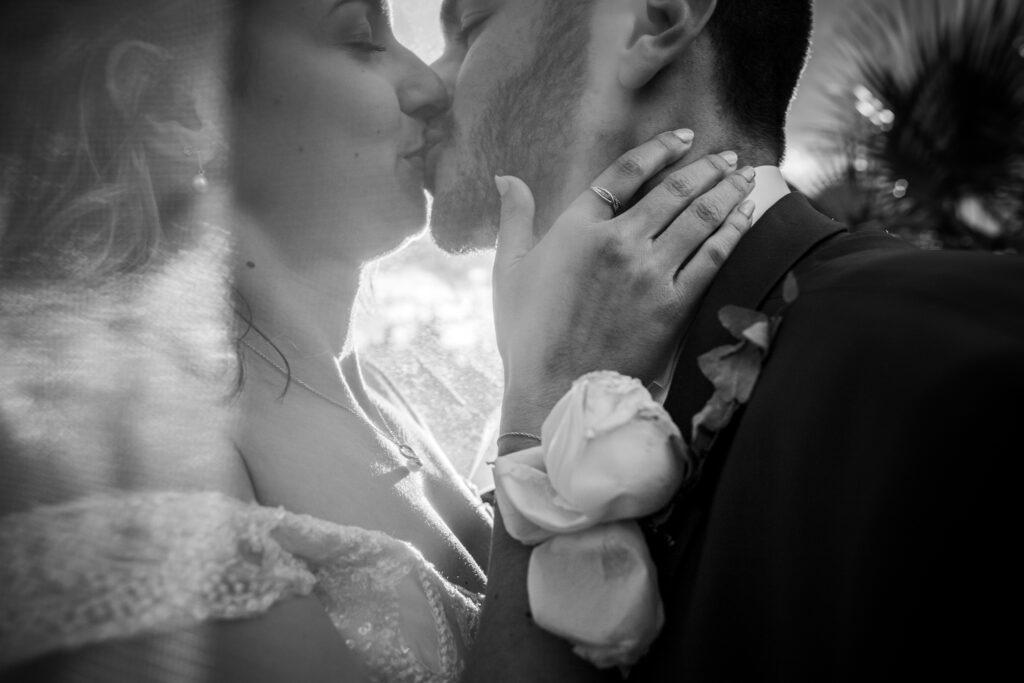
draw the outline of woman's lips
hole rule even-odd
[[[402,158],[407,164],[420,173],[425,173],[426,167],[426,160],[427,144],[422,144],[410,152],[402,155]]]
[[[425,170],[426,164],[425,158],[423,154],[418,154],[416,155],[412,155],[405,157],[406,161],[411,165],[416,168],[420,170]]]
[[[434,177],[439,160],[442,146],[439,139],[432,139],[428,135],[426,141],[412,151],[402,155],[403,160],[407,162],[410,166],[422,174],[424,185],[429,192],[433,190]]]

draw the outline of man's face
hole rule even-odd
[[[446,53],[433,65],[454,94],[452,109],[431,134],[441,138],[428,159],[433,171],[430,188],[434,195],[432,226],[435,239],[442,248],[454,252],[494,246],[500,205],[493,181],[494,175],[516,175],[533,189],[539,212],[559,196],[573,146],[577,140],[576,122],[586,81],[590,0],[445,0],[441,15],[446,41]]]

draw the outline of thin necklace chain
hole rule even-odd
[[[285,368],[244,340],[240,341],[247,348],[287,378],[308,391],[331,404],[353,415],[366,423],[380,436],[393,443],[404,458],[413,463],[418,467],[422,467],[423,462],[411,445],[395,436],[386,420],[381,416],[382,421],[388,433],[384,432],[368,418],[347,405],[318,390],[292,374]]]

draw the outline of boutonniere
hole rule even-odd
[[[795,301],[798,295],[798,287],[795,275],[791,272],[786,277],[783,288],[784,305],[777,315],[770,316],[758,311],[735,306],[726,306],[719,311],[719,318],[724,327],[737,339],[737,343],[721,346],[710,351],[697,358],[701,371],[714,387],[714,393],[702,410],[693,417],[690,446],[698,462],[698,468],[712,448],[718,436],[730,422],[739,408],[749,401],[782,320],[786,308]]]
[[[714,392],[702,410],[692,417],[689,448],[694,474],[684,483],[691,487],[699,481],[704,462],[720,435],[729,424],[740,407],[749,401],[782,320],[785,309],[796,300],[799,292],[795,275],[791,271],[785,278],[782,292],[784,304],[776,315],[770,316],[758,311],[737,306],[725,306],[719,312],[719,320],[737,341],[711,350],[698,358],[698,363],[703,375],[713,384]],[[677,540],[667,531],[666,524],[673,516],[676,504],[674,501],[654,515],[643,520],[643,526],[649,536],[658,539],[663,546],[673,546]]]

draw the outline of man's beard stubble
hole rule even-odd
[[[534,58],[519,70],[492,87],[490,100],[469,133],[449,116],[446,154],[454,155],[454,183],[451,179],[434,196],[430,228],[435,241],[445,252],[458,253],[494,247],[499,223],[500,203],[493,181],[494,175],[514,175],[525,181],[533,193],[537,209],[536,231],[542,234],[564,207],[552,206],[560,198],[570,161],[569,153],[577,139],[575,125],[586,82],[589,35],[589,2],[574,3],[571,9],[551,1],[542,20],[543,29],[538,33]]]

